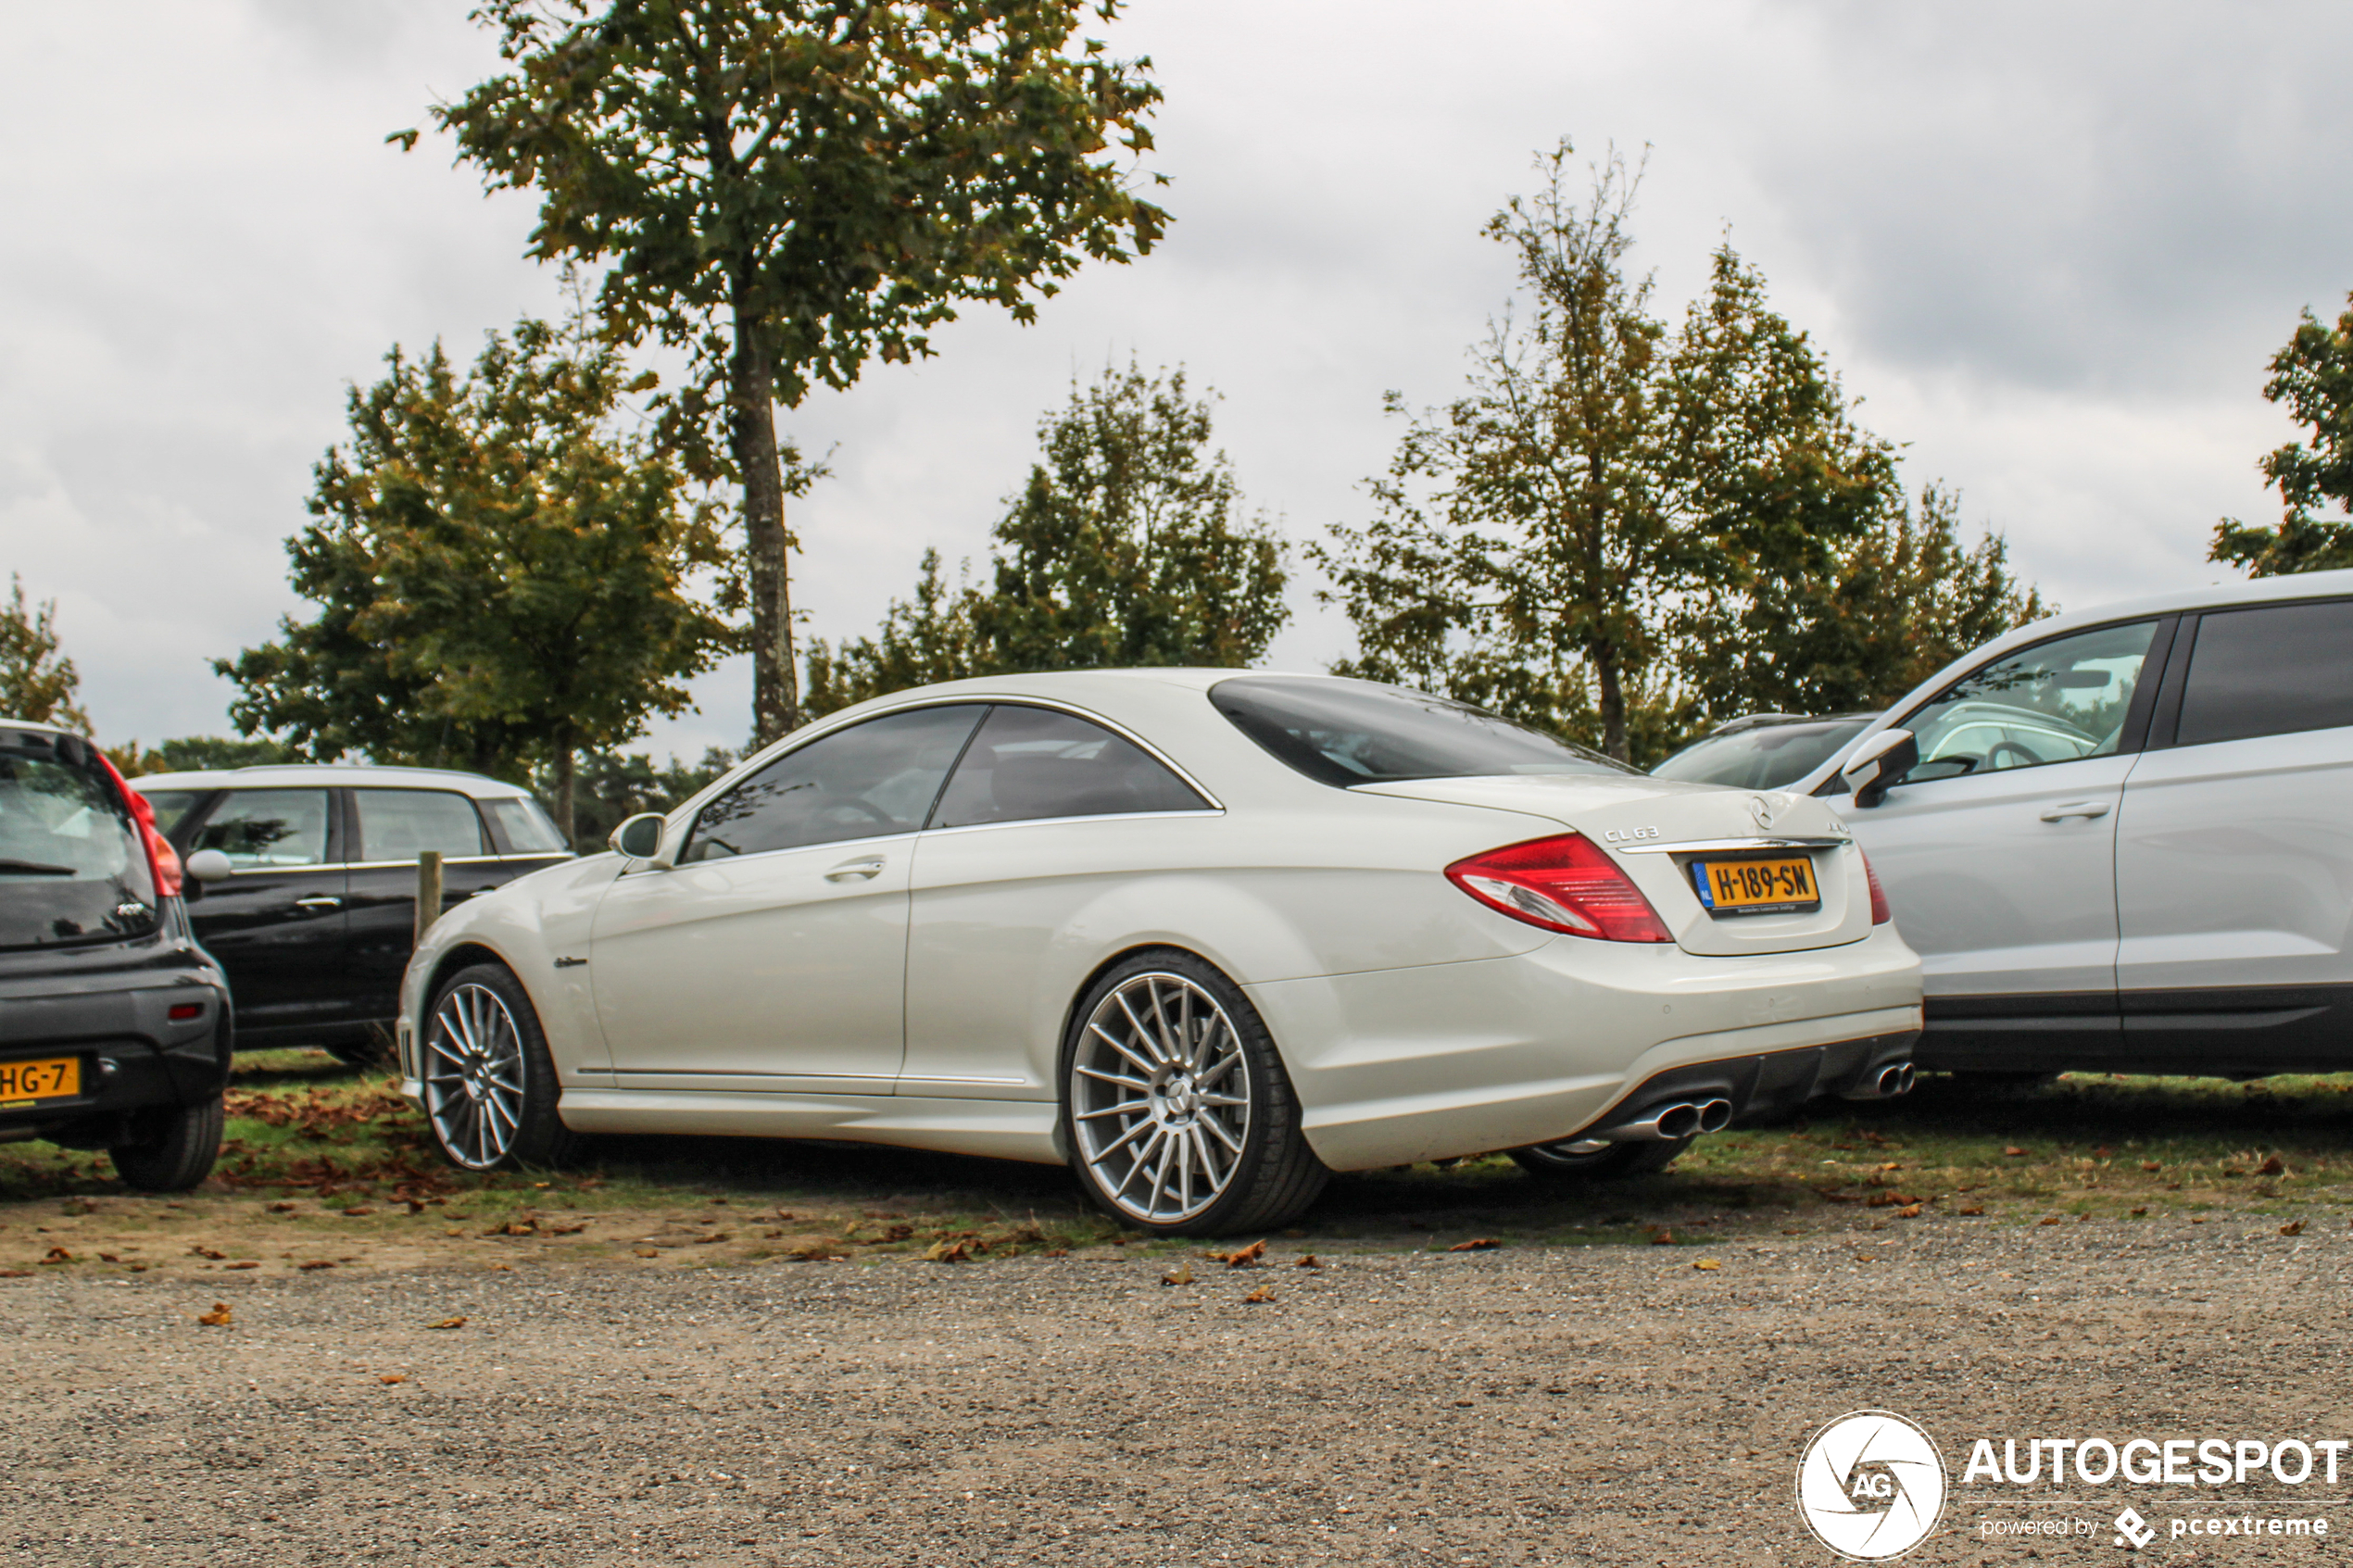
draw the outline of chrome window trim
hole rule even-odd
[[[1139,821],[1177,818],[1220,818],[1227,813],[1223,806],[1176,810],[1084,814],[1072,816],[1020,818],[990,822],[969,823],[921,830],[925,836],[1051,824],[1065,824],[1077,822]]]
[[[1604,847],[1618,854],[1701,853],[1786,849],[1831,849],[1850,847],[1852,839],[1828,836],[1755,836],[1661,843],[1647,843],[1634,846],[1608,845]]]

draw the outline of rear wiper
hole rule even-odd
[[[0,858],[0,874],[14,873],[18,874],[74,876],[79,874],[77,868],[4,858]]]

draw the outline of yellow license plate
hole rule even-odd
[[[76,1097],[81,1094],[81,1065],[78,1058],[65,1058],[0,1063],[0,1109],[18,1109],[44,1099]]]
[[[1768,913],[1816,909],[1820,897],[1809,858],[1693,861],[1690,868],[1702,903],[1714,913]]]

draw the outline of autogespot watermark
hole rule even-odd
[[[2087,1517],[2076,1509],[2106,1510],[2084,1498],[2020,1497],[2019,1488],[2300,1487],[2334,1486],[2353,1440],[2282,1437],[2171,1437],[1974,1438],[1957,1483],[1950,1482],[1937,1444],[1919,1425],[1889,1411],[1866,1410],[1842,1416],[1815,1432],[1801,1455],[1796,1486],[1799,1514],[1821,1544],[1853,1562],[1880,1562],[1906,1554],[1934,1531],[1949,1501],[1963,1510],[1982,1503],[1973,1532],[1985,1540],[2100,1539],[2128,1551],[2139,1551],[2161,1537],[2217,1546],[2228,1538],[2327,1538],[2331,1519],[2319,1512],[2273,1512],[2202,1499],[2138,1499],[2159,1515],[2148,1518],[2129,1501],[2113,1518]],[[2336,1507],[2337,1498],[2306,1493],[2296,1499],[2316,1508]]]

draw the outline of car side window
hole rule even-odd
[[[325,860],[329,797],[324,789],[233,790],[218,803],[195,835],[189,850],[216,849],[225,854],[234,868],[249,869],[314,865]]]
[[[892,713],[837,731],[784,755],[706,805],[698,814],[680,859],[695,862],[839,841],[913,832],[924,824],[949,771],[985,709],[985,704],[958,704]]]
[[[365,861],[416,861],[424,850],[436,850],[447,859],[479,857],[488,853],[481,823],[470,798],[452,791],[413,789],[358,789],[352,792],[359,817],[359,847],[356,859]]]
[[[2117,749],[2157,625],[2154,621],[2102,628],[2052,640],[2004,658],[1962,678],[1898,722],[1914,733],[1920,759],[1904,782],[1916,783],[2110,755]]]
[[[1208,802],[1172,771],[1139,747],[1098,724],[1055,710],[1008,705],[994,708],[958,765],[931,823],[939,828],[1015,821],[1210,809]]]
[[[2198,624],[2183,695],[2175,744],[2189,746],[2353,725],[2353,600],[2254,607],[2205,614]]]

